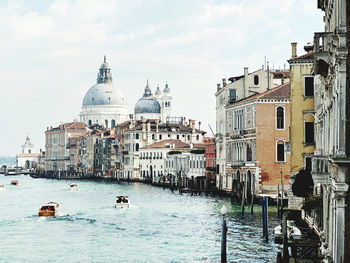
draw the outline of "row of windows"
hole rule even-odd
[[[162,159],[162,152],[156,152],[152,154],[152,152],[148,152],[144,153],[141,153],[141,154],[140,158],[143,159]]]
[[[190,160],[189,164],[191,169],[192,167],[193,169],[198,168],[196,169],[200,168],[204,168],[204,161],[198,161],[200,160],[194,161],[196,160]]]
[[[109,122],[106,118],[104,125],[105,123],[105,127],[107,128],[114,128],[116,124],[116,123],[114,119],[111,120],[111,126],[109,127]],[[88,125],[91,126],[92,124],[92,120],[88,120]],[[96,120],[96,123],[98,123],[98,120]]]
[[[129,133],[125,134],[125,139],[129,139],[132,138],[132,134],[127,134]],[[133,136],[136,137],[133,139],[139,139],[139,133],[137,133]],[[158,137],[159,140],[163,140],[163,138],[162,134],[159,134]],[[178,133],[176,136],[176,139],[180,140],[180,136]],[[191,139],[191,135],[187,135],[187,140],[190,140]],[[198,142],[200,138],[199,135],[196,135],[196,139]],[[155,139],[155,134],[152,134],[152,139],[155,140],[156,138]],[[171,138],[171,134],[168,134],[168,138]],[[185,136],[186,135],[182,134],[182,138],[185,138]]]

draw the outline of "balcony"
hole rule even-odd
[[[235,129],[235,130],[230,131],[229,133],[229,137],[232,139],[238,139],[244,136],[244,130]]]
[[[311,171],[314,182],[315,185],[319,183],[323,184],[327,184],[328,183],[330,171],[329,170],[329,162],[328,157],[322,156],[313,156],[312,161],[312,171]]]
[[[316,57],[319,57],[328,56],[328,53],[331,49],[332,44],[336,37],[332,32],[316,32],[314,35],[314,53]]]
[[[231,167],[233,168],[237,167],[241,167],[245,165],[245,162],[242,160],[235,161],[237,160],[231,162]]]

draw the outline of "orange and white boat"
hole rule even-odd
[[[59,205],[58,203],[54,202],[49,202],[45,204],[39,209],[39,211],[38,215],[41,216],[51,217],[56,217],[58,213]]]
[[[18,185],[19,183],[19,181],[17,180],[12,180],[11,183],[13,185]]]

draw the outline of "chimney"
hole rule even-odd
[[[221,88],[221,84],[219,82],[217,85],[217,90],[218,92]]]
[[[244,88],[243,86],[244,90],[244,98],[246,98],[248,93],[248,87],[247,83],[248,77],[248,67],[244,67]]]
[[[201,127],[201,122],[199,120],[198,125],[199,129],[198,127],[199,131]]]
[[[195,120],[192,120],[192,132],[195,132]]]
[[[226,85],[226,78],[223,78],[222,81],[223,87],[227,86]]]
[[[189,119],[188,125],[190,128],[192,124],[192,120],[190,119]]]
[[[297,42],[293,42],[291,43],[292,53],[292,58],[298,57],[297,56]]]

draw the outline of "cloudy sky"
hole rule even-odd
[[[242,74],[246,65],[252,71],[262,67],[265,55],[272,66],[283,69],[290,57],[290,42],[298,42],[298,54],[303,52],[302,46],[313,39],[313,32],[323,31],[322,12],[317,10],[317,0],[175,0],[134,0],[130,1],[116,0],[36,0],[8,1],[0,0],[0,41],[1,117],[0,156],[15,155],[20,151],[25,138],[29,134],[37,149],[44,147],[44,132],[47,126],[55,126],[78,118],[84,94],[95,83],[98,69],[105,54],[111,67],[114,80],[124,93],[128,102],[129,112],[132,113],[135,102],[142,96],[144,87],[148,78],[153,91],[158,84],[162,87],[168,82],[173,96],[173,116],[181,116],[202,121],[202,127],[209,132],[208,123],[215,129],[215,95],[216,85],[221,79]]]

